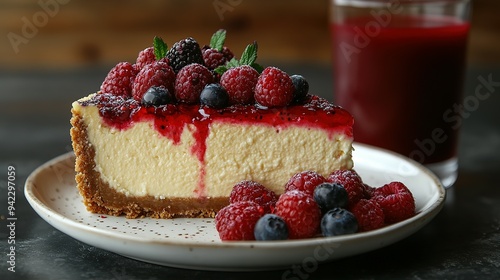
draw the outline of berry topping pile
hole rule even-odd
[[[253,181],[243,181],[235,185],[230,195],[230,204],[217,213],[215,218],[216,226],[221,240],[278,240],[310,238],[320,236],[335,236],[370,231],[407,219],[415,215],[415,202],[411,192],[402,182],[392,182],[377,188],[372,187],[364,183],[358,173],[354,170],[336,170],[326,178],[313,171],[300,172],[292,176],[284,186],[284,193],[278,196],[260,183]]]
[[[153,45],[140,51],[134,64],[127,62],[121,62],[111,69],[101,86],[100,93],[120,96],[126,99],[134,99],[144,106],[160,107],[169,104],[195,104],[220,109],[234,105],[257,105],[261,108],[287,106],[293,103],[301,103],[308,94],[309,87],[306,80],[300,75],[290,75],[275,67],[264,68],[256,63],[258,46],[256,42],[249,44],[245,49],[238,60],[233,53],[225,44],[226,30],[218,30],[211,38],[209,45],[200,46],[196,40],[190,37],[174,43],[170,49],[160,37],[154,37]],[[160,91],[162,96],[158,97]]]

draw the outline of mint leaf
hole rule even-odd
[[[233,57],[230,61],[226,62],[226,64],[222,66],[217,67],[214,71],[221,75],[226,71],[232,68],[235,68],[243,65],[247,65],[253,68],[260,74],[264,69],[264,67],[255,62],[257,58],[258,44],[254,41],[253,43],[248,45],[243,52],[240,60]]]
[[[222,51],[225,42],[226,34],[226,30],[220,29],[213,34],[210,41],[210,47],[219,51],[219,52]]]
[[[259,64],[254,62],[254,64],[253,62],[250,66],[256,70],[260,75],[264,69],[264,67],[263,66]]]
[[[257,42],[254,41],[253,43],[248,45],[245,49],[240,59],[240,65],[251,65],[256,61],[257,57],[257,53],[258,47]]]
[[[226,63],[226,67],[228,68],[232,68],[240,66],[241,64],[236,58],[232,58],[231,60]]]
[[[228,70],[228,67],[227,67],[223,65],[221,65],[214,69],[214,72],[220,75],[221,75]]]
[[[159,60],[165,57],[167,53],[168,49],[167,44],[161,39],[163,38],[157,37],[155,35],[153,42],[154,52],[156,60]]]

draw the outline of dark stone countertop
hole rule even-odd
[[[69,134],[70,103],[78,98],[96,90],[107,71],[100,69],[81,69],[65,71],[50,71],[34,70],[27,72],[0,71],[0,175],[0,224],[0,279],[279,279],[500,279],[500,186],[497,176],[500,172],[500,86],[491,86],[491,95],[476,106],[464,120],[461,135],[459,160],[460,170],[458,181],[448,192],[447,200],[443,209],[438,216],[422,229],[404,240],[378,250],[321,265],[310,274],[286,276],[283,271],[246,272],[210,272],[166,267],[133,260],[80,242],[52,227],[37,215],[25,199],[23,186],[28,175],[37,167],[52,158],[71,150]],[[16,273],[8,272],[9,237],[7,203],[7,166],[16,167]],[[309,78],[312,92],[332,99],[331,69],[325,66],[309,65],[289,65],[281,67],[291,73],[300,73]],[[480,84],[478,77],[500,82],[500,67],[470,67],[467,76],[465,96],[473,96],[476,87]]]

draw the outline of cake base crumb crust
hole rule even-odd
[[[75,166],[77,187],[82,197],[87,210],[93,213],[103,214],[117,216],[124,215],[128,218],[139,218],[143,217],[162,218],[191,217],[189,218],[215,217],[216,213],[225,206],[229,204],[229,197],[174,198],[159,199],[152,196],[134,197],[130,197],[111,188],[110,185],[102,180],[101,175],[95,168],[95,151],[87,136],[87,128],[81,116],[72,109],[72,116],[71,121],[72,127],[70,132],[73,148],[76,158]]]

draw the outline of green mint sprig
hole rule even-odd
[[[164,42],[162,38],[155,36],[153,40],[154,53],[155,55],[156,60],[159,60],[165,57],[168,51],[168,47],[166,43]]]
[[[224,65],[217,67],[214,71],[221,75],[226,71],[231,68],[233,68],[244,65],[248,65],[254,68],[257,72],[261,73],[263,70],[262,66],[255,62],[257,58],[258,46],[257,42],[255,40],[253,43],[248,45],[243,52],[241,56],[240,60],[233,58]]]
[[[222,29],[220,29],[213,34],[210,41],[210,47],[213,49],[215,49],[220,52],[222,51],[225,42],[226,36],[226,30]]]

